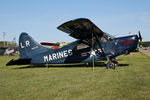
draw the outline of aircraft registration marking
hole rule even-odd
[[[26,42],[25,40],[25,44],[24,46],[21,42],[20,44],[21,48],[29,47],[30,45],[30,41],[28,39]]]
[[[130,40],[126,41],[125,40],[121,40],[121,42],[125,45],[123,46],[128,46],[134,44],[134,42]]]

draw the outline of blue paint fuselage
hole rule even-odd
[[[77,50],[76,47],[79,40],[76,41],[71,43],[59,49],[54,50],[52,49],[46,49],[44,52],[44,50],[37,54],[29,54],[31,55],[27,58],[32,58],[31,63],[31,64],[35,64],[39,63],[44,64],[44,63],[53,64],[72,63],[91,62],[92,60],[92,50],[90,48],[86,48],[81,50]],[[101,44],[102,47],[104,51],[105,55],[111,58],[114,58],[122,54],[125,54],[127,51],[128,53],[134,51],[137,47],[138,42],[138,38],[137,35],[131,35],[133,36],[128,36],[124,37],[114,38],[113,40],[102,43]],[[95,47],[95,52],[94,58],[96,62],[97,61],[105,58],[104,56],[100,55],[96,52],[98,49],[101,53],[101,50],[97,44]]]

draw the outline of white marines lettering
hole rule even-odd
[[[59,59],[65,57],[71,56],[73,54],[71,49],[67,50],[66,50],[59,52],[58,52],[44,56],[43,59],[44,57],[44,62],[47,62],[53,60]]]

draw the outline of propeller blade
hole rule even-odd
[[[140,30],[138,33],[139,37],[138,37],[140,41],[141,46],[142,44],[142,38]]]

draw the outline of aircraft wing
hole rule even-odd
[[[62,31],[67,33],[72,37],[78,39],[84,40],[87,39],[91,39],[92,37],[92,33],[97,34],[98,37],[103,37],[101,36],[105,33],[104,32],[100,30],[97,26],[88,19],[84,18],[80,18],[78,19],[72,20],[67,22],[63,24],[58,27],[57,28]]]

